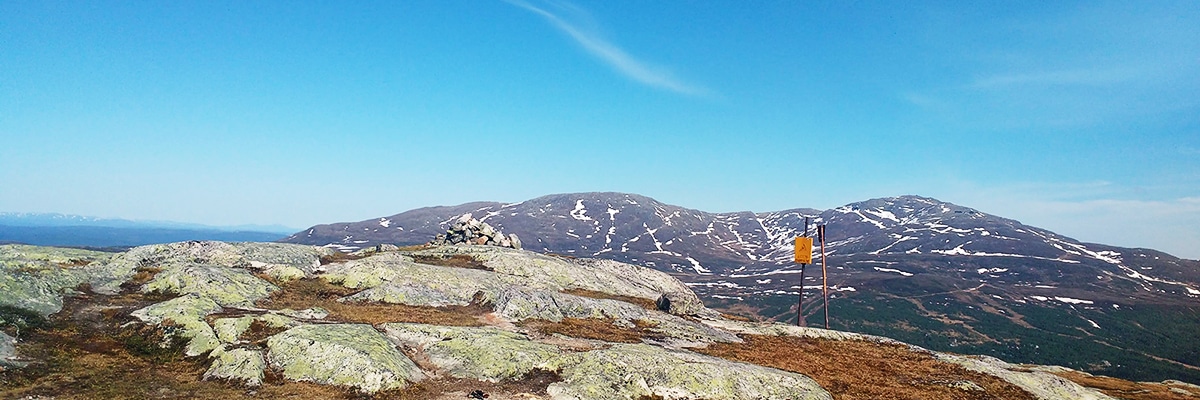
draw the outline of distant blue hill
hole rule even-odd
[[[221,227],[162,221],[135,221],[60,214],[0,213],[0,243],[11,242],[37,245],[83,247],[126,247],[193,240],[248,241],[268,242],[282,239],[295,229],[279,226],[245,226]]]

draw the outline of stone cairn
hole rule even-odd
[[[479,245],[489,245],[517,249],[521,249],[521,242],[515,234],[506,235],[488,224],[472,218],[469,214],[465,214],[456,221],[445,234],[440,234],[429,244],[437,246],[465,243]]]

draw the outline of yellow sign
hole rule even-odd
[[[795,263],[806,264],[812,263],[812,251],[813,241],[811,237],[796,237],[795,242]]]

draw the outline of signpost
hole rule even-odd
[[[813,239],[808,234],[809,218],[805,217],[805,225],[804,236],[795,238],[795,253],[794,257],[795,263],[801,264],[801,269],[796,322],[796,326],[804,326],[803,311],[803,307],[805,268],[807,264],[812,263]],[[828,295],[828,280],[826,264],[825,245],[825,224],[817,225],[817,230],[818,240],[820,244],[822,271],[822,289],[824,300],[825,329],[829,329]]]
[[[797,309],[796,326],[803,326],[802,310],[804,287],[804,275],[806,264],[811,263],[813,239],[808,236],[809,217],[805,217],[804,236],[795,238],[795,262],[801,264],[801,272],[799,290],[799,296]]]

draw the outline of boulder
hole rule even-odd
[[[268,361],[271,367],[280,369],[287,379],[351,387],[368,393],[404,387],[411,382],[415,382],[424,378],[423,372],[380,333],[369,325],[357,324],[333,324],[329,325],[304,325],[292,328],[268,339]]]
[[[220,345],[220,341],[214,331],[204,319],[207,315],[223,311],[221,307],[211,299],[195,293],[190,293],[183,296],[156,304],[134,311],[130,315],[148,324],[163,326],[168,334],[168,338],[178,335],[189,340],[185,350],[185,356],[196,356],[217,349]],[[173,324],[163,324],[169,320]]]

